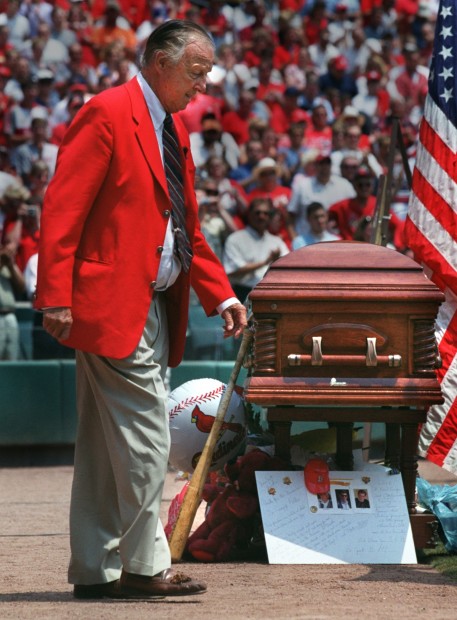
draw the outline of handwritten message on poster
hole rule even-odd
[[[256,477],[269,562],[273,564],[306,564],[329,563],[390,564],[417,563],[410,522],[400,475],[389,475],[387,471],[374,471],[368,468],[367,471],[330,472],[330,497],[321,498],[308,492],[305,486],[303,471],[287,472],[256,472]],[[343,507],[343,500],[350,505]]]

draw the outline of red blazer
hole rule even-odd
[[[135,77],[125,85],[102,92],[83,106],[68,129],[59,152],[56,172],[47,190],[42,213],[37,286],[35,307],[71,307],[74,321],[69,339],[62,342],[71,347],[109,357],[121,358],[130,354],[139,342],[147,317],[153,293],[171,207],[159,149],[150,115],[138,82]],[[208,316],[215,314],[217,305],[234,294],[220,263],[207,244],[200,229],[194,187],[195,169],[191,155],[188,134],[179,118],[175,117],[175,124],[182,151],[188,231],[195,252],[190,274],[181,273],[177,281],[166,293],[170,343],[169,366],[176,366],[182,360],[187,326],[190,285],[194,288]]]

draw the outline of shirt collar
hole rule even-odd
[[[157,130],[161,129],[166,115],[166,113],[158,98],[143,76],[140,71],[137,75],[137,79],[144,96],[148,108],[155,128]]]

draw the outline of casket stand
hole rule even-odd
[[[401,472],[416,547],[432,546],[434,516],[416,514],[415,493],[419,425],[425,421],[429,406],[444,402],[435,371],[439,363],[435,334],[435,318],[445,295],[425,276],[420,264],[394,250],[369,243],[340,241],[314,244],[293,252],[273,263],[263,279],[250,294],[254,338],[248,364],[250,368],[245,384],[245,399],[266,408],[268,421],[274,433],[276,455],[290,461],[290,432],[292,421],[319,421],[336,424],[337,430],[337,463],[340,470],[352,470],[352,432],[354,422],[384,423],[386,429],[385,464]]]

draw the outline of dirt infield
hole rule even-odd
[[[180,618],[188,620],[221,619],[292,619],[363,618],[367,620],[390,618],[444,620],[455,617],[457,606],[457,585],[428,566],[418,565],[359,565],[275,566],[262,562],[216,564],[182,564],[179,568],[208,582],[208,593],[201,596],[167,599],[155,602],[75,601],[66,580],[68,556],[68,513],[72,466],[17,468],[0,468],[0,619],[62,619],[67,618],[100,619],[127,618],[131,620]],[[457,480],[438,468],[422,463],[420,467],[421,475],[432,482],[453,483]],[[166,518],[169,502],[184,485],[169,473],[162,508],[162,515]]]

